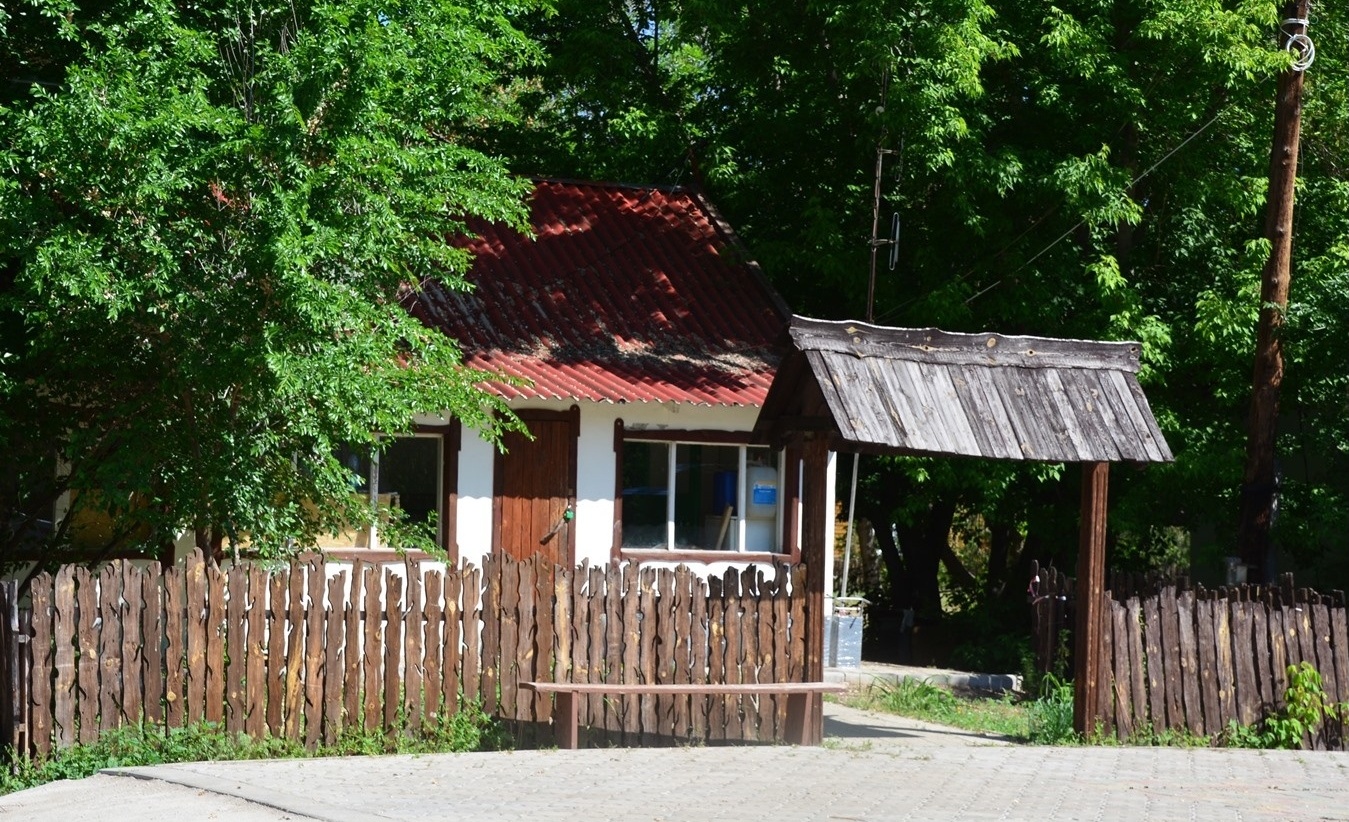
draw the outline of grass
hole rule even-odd
[[[448,753],[501,749],[511,743],[499,724],[475,704],[464,704],[456,714],[426,722],[415,731],[405,728],[397,733],[347,731],[333,743],[311,751],[298,742],[270,737],[259,740],[228,732],[218,724],[204,722],[181,728],[166,729],[156,725],[129,725],[103,732],[95,742],[58,749],[48,756],[35,758],[11,757],[8,767],[0,766],[0,796],[59,780],[86,778],[105,768],[147,766],[181,762],[271,759],[358,755]]]
[[[1030,710],[1027,703],[1017,701],[1011,696],[991,697],[976,695],[958,695],[947,689],[922,680],[902,679],[893,684],[876,684],[846,697],[844,703],[854,707],[891,713],[983,734],[1005,737],[1020,741],[1030,741]],[[1071,702],[1069,702],[1069,730],[1071,730]]]

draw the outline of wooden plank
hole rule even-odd
[[[1225,728],[1230,720],[1237,717],[1233,647],[1233,640],[1230,622],[1229,604],[1224,598],[1211,602],[1214,633],[1216,677],[1219,703],[1218,727],[1210,733],[1218,732]]]
[[[97,602],[97,588],[92,574],[84,566],[77,566],[73,574],[76,587],[76,630],[78,645],[78,660],[76,666],[76,687],[78,695],[78,741],[83,744],[92,742],[98,738],[99,678],[100,665],[98,660],[99,634],[101,625]]]
[[[476,694],[470,697],[467,691],[469,685],[478,681],[476,649],[478,640],[478,622],[473,610],[476,606],[478,588],[469,571],[447,567],[444,589],[443,626],[441,638],[443,653],[440,708],[448,716],[453,716],[458,711],[461,686],[465,698],[476,698]],[[468,645],[475,649],[470,663]]]
[[[1200,684],[1202,676],[1199,665],[1198,652],[1196,604],[1193,592],[1184,590],[1176,598],[1177,617],[1176,622],[1179,645],[1179,659],[1181,703],[1185,726],[1192,734],[1199,735],[1204,733],[1203,703]]]
[[[556,588],[560,583],[568,593],[564,583],[559,582],[559,577],[565,576],[553,562],[542,555],[534,555],[535,571],[535,615],[533,672],[531,678],[558,680],[559,673],[565,673],[570,654],[568,641],[565,656],[559,647]],[[530,714],[540,726],[547,723],[551,717],[552,701],[545,695],[535,693]],[[538,741],[548,737],[538,737]]]
[[[498,714],[498,700],[497,689],[501,652],[502,620],[502,557],[494,554],[485,557],[482,572],[483,579],[482,620],[483,627],[481,665],[481,683],[480,694],[484,711],[490,715]]]
[[[327,598],[324,619],[325,638],[324,643],[322,714],[321,728],[323,744],[332,745],[340,736],[344,723],[349,715],[344,715],[344,689],[354,690],[354,683],[346,678],[345,657],[352,650],[343,644],[346,634],[346,609],[345,597],[348,586],[348,573],[344,568],[327,579]]]
[[[592,636],[603,636],[602,613],[593,611],[597,600],[593,595],[592,581],[598,577],[602,581],[600,569],[590,567],[588,561],[583,561],[582,565],[574,570],[572,575],[570,617],[564,625],[559,617],[559,630],[566,630],[572,635],[570,672],[569,681],[595,682],[595,674],[590,665]],[[589,730],[592,721],[589,709],[589,699],[577,699],[572,701],[572,707],[576,710],[579,722]],[[564,705],[556,704],[554,710],[554,722],[562,721],[561,712]],[[602,592],[597,602],[603,604]],[[562,729],[555,727],[555,733],[560,733]]]
[[[1234,703],[1236,718],[1242,725],[1250,726],[1258,717],[1259,695],[1256,683],[1255,648],[1252,632],[1253,622],[1252,603],[1239,601],[1228,601],[1228,607],[1231,617],[1231,651],[1235,675],[1234,684],[1235,688]]]
[[[385,618],[383,646],[384,650],[383,677],[383,727],[386,733],[400,732],[399,724],[402,650],[403,598],[404,579],[390,569],[384,572],[384,610]]]
[[[688,566],[680,563],[671,575],[672,598],[671,619],[672,639],[670,677],[670,684],[688,684],[691,680],[692,652],[693,586],[692,574]],[[682,695],[671,697],[671,710],[670,723],[672,735],[677,740],[689,738],[691,730],[690,697]]]
[[[165,640],[164,668],[165,672],[164,698],[165,702],[165,723],[171,728],[183,726],[185,716],[184,682],[185,602],[184,568],[180,566],[174,566],[165,570],[162,577],[164,598],[163,625]]]
[[[622,682],[624,673],[623,566],[611,562],[605,569],[604,590],[605,615],[604,620],[605,629],[604,648],[602,658],[604,665],[604,681],[613,683]],[[623,744],[623,713],[621,703],[606,701],[597,695],[591,706],[604,718],[600,726],[606,731],[605,738]]]
[[[121,664],[121,629],[120,608],[122,575],[116,566],[110,564],[102,568],[98,576],[98,583],[100,591],[100,618],[103,624],[100,634],[99,652],[101,665],[99,695],[100,715],[99,725],[101,729],[109,729],[121,725],[120,698],[122,685]]]
[[[268,611],[267,592],[269,577],[264,569],[257,567],[247,567],[247,621],[245,678],[246,684],[244,704],[246,734],[255,739],[261,738],[265,732],[268,683],[266,672]]]
[[[1267,609],[1271,678],[1267,686],[1271,701],[1268,712],[1276,711],[1284,705],[1284,695],[1287,685],[1287,637],[1284,627],[1284,607],[1272,605]]]
[[[1159,595],[1154,594],[1143,599],[1143,628],[1146,664],[1147,688],[1147,714],[1145,720],[1155,734],[1168,728],[1166,710],[1166,660],[1163,651],[1163,628]]]
[[[637,593],[639,620],[638,682],[653,684],[657,681],[657,668],[656,652],[658,636],[655,589],[656,582],[654,568],[641,568],[638,577],[638,589]],[[640,737],[642,746],[655,745],[659,737],[657,698],[648,694],[637,699]],[[634,597],[631,591],[629,597]]]
[[[224,598],[226,585],[225,576],[213,560],[205,567],[205,589],[207,600],[203,625],[205,633],[203,716],[206,721],[218,724],[224,720],[224,697],[226,685],[225,658],[225,626],[226,606]]]
[[[1334,665],[1338,690],[1332,697],[1332,701],[1337,703],[1349,701],[1349,625],[1346,616],[1346,609],[1342,600],[1329,609],[1331,624],[1331,644],[1335,653]]]
[[[518,696],[517,672],[521,617],[519,612],[520,604],[520,583],[521,563],[503,555],[500,560],[499,593],[499,630],[500,652],[496,676],[500,717],[509,721],[520,719],[517,713]]]
[[[726,637],[726,603],[724,595],[724,579],[713,576],[708,576],[708,643],[709,649],[707,683],[724,684],[726,679],[727,642]],[[726,728],[728,720],[726,701],[723,697],[709,700],[708,723],[708,740],[723,740],[727,738]]]
[[[1310,610],[1311,621],[1316,655],[1316,666],[1322,677],[1324,691],[1333,701],[1334,695],[1341,691],[1337,679],[1329,608],[1321,600],[1311,604],[1309,608],[1304,605],[1304,613]]]
[[[1268,620],[1269,605],[1264,601],[1249,602],[1251,619],[1252,657],[1255,694],[1255,716],[1261,718],[1273,710],[1274,700],[1272,690],[1273,681]]]
[[[159,563],[151,563],[142,571],[141,578],[143,610],[141,627],[144,694],[143,709],[146,721],[157,726],[163,721],[164,710],[163,631],[163,601],[161,583],[162,572]]]
[[[326,575],[323,563],[316,559],[310,561],[306,570],[305,636],[304,655],[303,739],[307,749],[314,750],[321,739],[324,709],[324,648],[326,636],[324,594]]]
[[[121,608],[122,638],[121,650],[123,682],[120,711],[125,721],[139,724],[143,718],[143,665],[142,650],[144,646],[141,633],[144,608],[142,596],[141,573],[129,562],[123,560],[120,564],[123,595]]]
[[[54,646],[53,725],[54,744],[58,748],[66,748],[78,742],[78,730],[76,726],[77,704],[75,657],[76,623],[76,595],[72,564],[59,567],[55,579],[52,598],[53,614],[52,618]],[[111,697],[116,698],[115,690]]]
[[[1217,648],[1214,633],[1213,602],[1199,599],[1195,604],[1196,649],[1198,658],[1198,668],[1200,676],[1200,687],[1203,710],[1203,726],[1202,733],[1210,735],[1223,730],[1222,707],[1219,693]]]
[[[776,584],[773,567],[769,566],[757,566],[755,606],[757,612],[756,619],[758,626],[758,649],[754,667],[756,681],[765,682],[773,681],[773,667],[775,658],[773,612],[773,594]],[[772,742],[777,740],[776,718],[777,694],[758,699],[758,731],[756,739],[762,742]]]
[[[638,565],[634,562],[629,562],[623,567],[621,601],[621,623],[623,642],[622,662],[623,666],[621,680],[625,685],[639,682],[640,648],[640,626],[638,612],[640,595]],[[630,746],[639,744],[640,722],[638,699],[627,698],[622,700],[622,720],[623,744]]]
[[[1129,671],[1129,683],[1131,694],[1130,706],[1131,710],[1130,722],[1135,733],[1147,726],[1148,718],[1147,691],[1145,681],[1146,658],[1144,657],[1141,602],[1137,596],[1131,596],[1125,604],[1128,652],[1131,667]]]
[[[382,705],[381,698],[381,678],[383,659],[382,635],[383,614],[381,578],[378,567],[370,567],[364,575],[364,638],[362,650],[362,728],[364,732],[371,733],[379,729]]]
[[[1093,718],[1101,714],[1101,708],[1096,701],[1103,692],[1095,678],[1102,664],[1100,626],[1104,625],[1103,584],[1109,463],[1082,464],[1080,519],[1076,601],[1077,607],[1077,623],[1075,627],[1074,728],[1080,734],[1090,734]]]
[[[298,563],[291,563],[287,582],[286,637],[285,668],[283,690],[283,733],[286,740],[302,741],[301,728],[304,707],[302,697],[304,658],[303,654],[305,634],[304,612],[305,566]]]
[[[428,720],[440,716],[443,696],[442,691],[443,640],[446,629],[444,618],[444,576],[438,569],[427,569],[423,584],[424,596],[424,609],[422,651],[422,664],[424,695],[421,709]]]
[[[470,566],[464,573],[461,584],[463,601],[462,614],[463,659],[461,677],[463,695],[466,700],[478,702],[481,698],[479,687],[483,673],[482,640],[487,630],[481,612],[482,582],[482,570]]]
[[[1096,687],[1098,692],[1095,700],[1096,714],[1093,721],[1089,721],[1088,728],[1090,734],[1110,735],[1119,733],[1115,719],[1115,707],[1119,702],[1114,698],[1114,673],[1113,668],[1114,650],[1113,609],[1116,604],[1107,592],[1102,598],[1101,606],[1098,611],[1099,629],[1099,653],[1097,659],[1097,674],[1095,678]]]
[[[424,613],[423,576],[420,564],[408,557],[405,561],[406,603],[403,625],[404,629],[403,646],[403,698],[402,709],[404,720],[409,730],[414,732],[420,729],[423,720],[424,706],[423,692],[425,673],[423,654]]]
[[[232,734],[243,733],[246,725],[245,691],[247,686],[246,672],[247,616],[246,594],[248,579],[247,570],[240,565],[233,565],[227,573],[226,644],[225,719],[226,729]]]
[[[723,580],[723,592],[726,602],[726,635],[727,645],[726,668],[726,682],[736,684],[744,684],[747,652],[746,640],[749,633],[746,616],[746,597],[743,590],[741,574],[733,568],[727,570]],[[749,721],[744,700],[739,696],[727,697],[727,740],[743,740],[745,736],[744,724]]]
[[[513,697],[513,710],[508,714],[517,720],[517,739],[528,745],[533,744],[532,730],[534,695],[520,693],[519,681],[532,679],[535,660],[534,629],[537,616],[535,605],[536,566],[534,558],[530,557],[513,563],[515,567],[515,603],[514,610],[516,621],[512,627],[515,633],[514,648],[509,658],[512,662],[502,680],[503,697],[508,687]],[[503,600],[510,600],[506,594],[503,584]],[[503,647],[503,660],[507,658]]]
[[[30,681],[29,708],[31,720],[31,744],[37,756],[45,756],[52,750],[53,690],[55,659],[52,605],[54,579],[46,572],[37,575],[30,584],[32,663]]]
[[[343,630],[342,683],[342,729],[364,729],[362,693],[364,650],[362,639],[364,612],[363,594],[369,572],[365,562],[358,560],[352,565],[350,583],[343,611]]]
[[[710,652],[712,637],[710,626],[710,596],[709,585],[702,578],[690,576],[692,611],[690,619],[690,651],[691,655],[690,684],[709,682]],[[708,700],[692,700],[690,706],[691,738],[696,741],[706,740],[710,733],[709,709]]]
[[[790,570],[786,564],[776,564],[772,593],[773,627],[773,666],[772,677],[773,681],[786,681],[790,680],[789,671],[790,641],[788,618],[790,611],[790,593],[788,587]],[[774,697],[775,703],[775,739],[784,737],[786,729],[787,699]]]
[[[669,684],[674,683],[676,659],[678,655],[676,617],[674,609],[677,603],[675,588],[675,572],[667,567],[655,571],[654,597],[656,638],[655,655],[655,682]],[[678,733],[674,730],[675,696],[663,696],[656,699],[656,733],[658,742],[670,744]]]
[[[200,723],[204,716],[206,688],[206,622],[207,618],[205,564],[201,551],[193,551],[187,558],[185,568],[186,683],[184,705],[184,720],[189,725]]]

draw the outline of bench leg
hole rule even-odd
[[[578,748],[578,725],[577,694],[567,691],[558,691],[556,695],[554,718],[556,742],[560,749],[574,750]]]
[[[817,745],[820,741],[810,739],[809,729],[811,725],[810,718],[813,694],[805,693],[787,694],[787,710],[785,734],[785,743],[800,745]]]

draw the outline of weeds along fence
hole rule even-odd
[[[1344,592],[1335,591],[1328,595],[1295,586],[1289,573],[1275,586],[1241,585],[1210,590],[1182,579],[1168,580],[1156,576],[1114,575],[1107,581],[1106,608],[1102,609],[1102,648],[1099,675],[1100,728],[1123,739],[1140,734],[1174,731],[1210,736],[1224,731],[1231,720],[1248,727],[1284,709],[1288,666],[1308,662],[1321,675],[1326,699],[1333,704],[1349,701],[1349,643]],[[1076,582],[1052,568],[1035,568],[1032,586],[1033,645],[1040,671],[1070,670]],[[1316,735],[1305,738],[1305,747],[1345,749],[1345,727],[1341,720],[1330,720]]]
[[[30,587],[31,608],[18,609],[15,587],[0,588],[5,619],[0,627],[0,706],[0,745],[32,755],[94,739],[104,729],[136,721],[169,728],[206,720],[254,737],[283,737],[313,746],[334,742],[343,732],[406,733],[472,699],[512,728],[519,744],[550,743],[551,696],[521,691],[520,680],[632,683],[772,682],[802,679],[804,658],[803,601],[788,590],[804,591],[803,566],[748,567],[704,580],[685,567],[658,570],[635,565],[565,568],[492,556],[479,568],[356,564],[334,572],[316,560],[276,570],[244,565],[222,570],[197,555],[167,571],[119,561],[96,572],[72,566],[35,578]],[[592,745],[781,739],[786,723],[786,697],[632,697],[592,698],[581,706],[582,741]]]

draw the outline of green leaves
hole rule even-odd
[[[399,300],[429,276],[456,283],[469,260],[448,242],[472,215],[523,226],[526,183],[470,144],[486,125],[513,116],[504,74],[538,59],[538,51],[509,21],[529,4],[409,0],[395,9],[373,2],[284,4],[226,1],[204,6],[152,0],[138,9],[82,12],[74,18],[83,44],[58,87],[41,88],[0,115],[11,173],[0,191],[0,247],[12,279],[0,294],[0,312],[17,319],[18,329],[5,337],[6,445],[15,453],[55,447],[70,474],[61,483],[134,502],[119,513],[128,533],[146,527],[152,542],[170,541],[185,527],[208,535],[247,534],[260,551],[276,550],[285,538],[304,543],[344,514],[345,479],[329,455],[336,446],[410,429],[413,413],[440,413],[493,430],[498,406],[471,387],[482,376],[461,368],[455,346],[408,316]],[[51,484],[25,481],[0,496],[0,521],[51,502]]]

